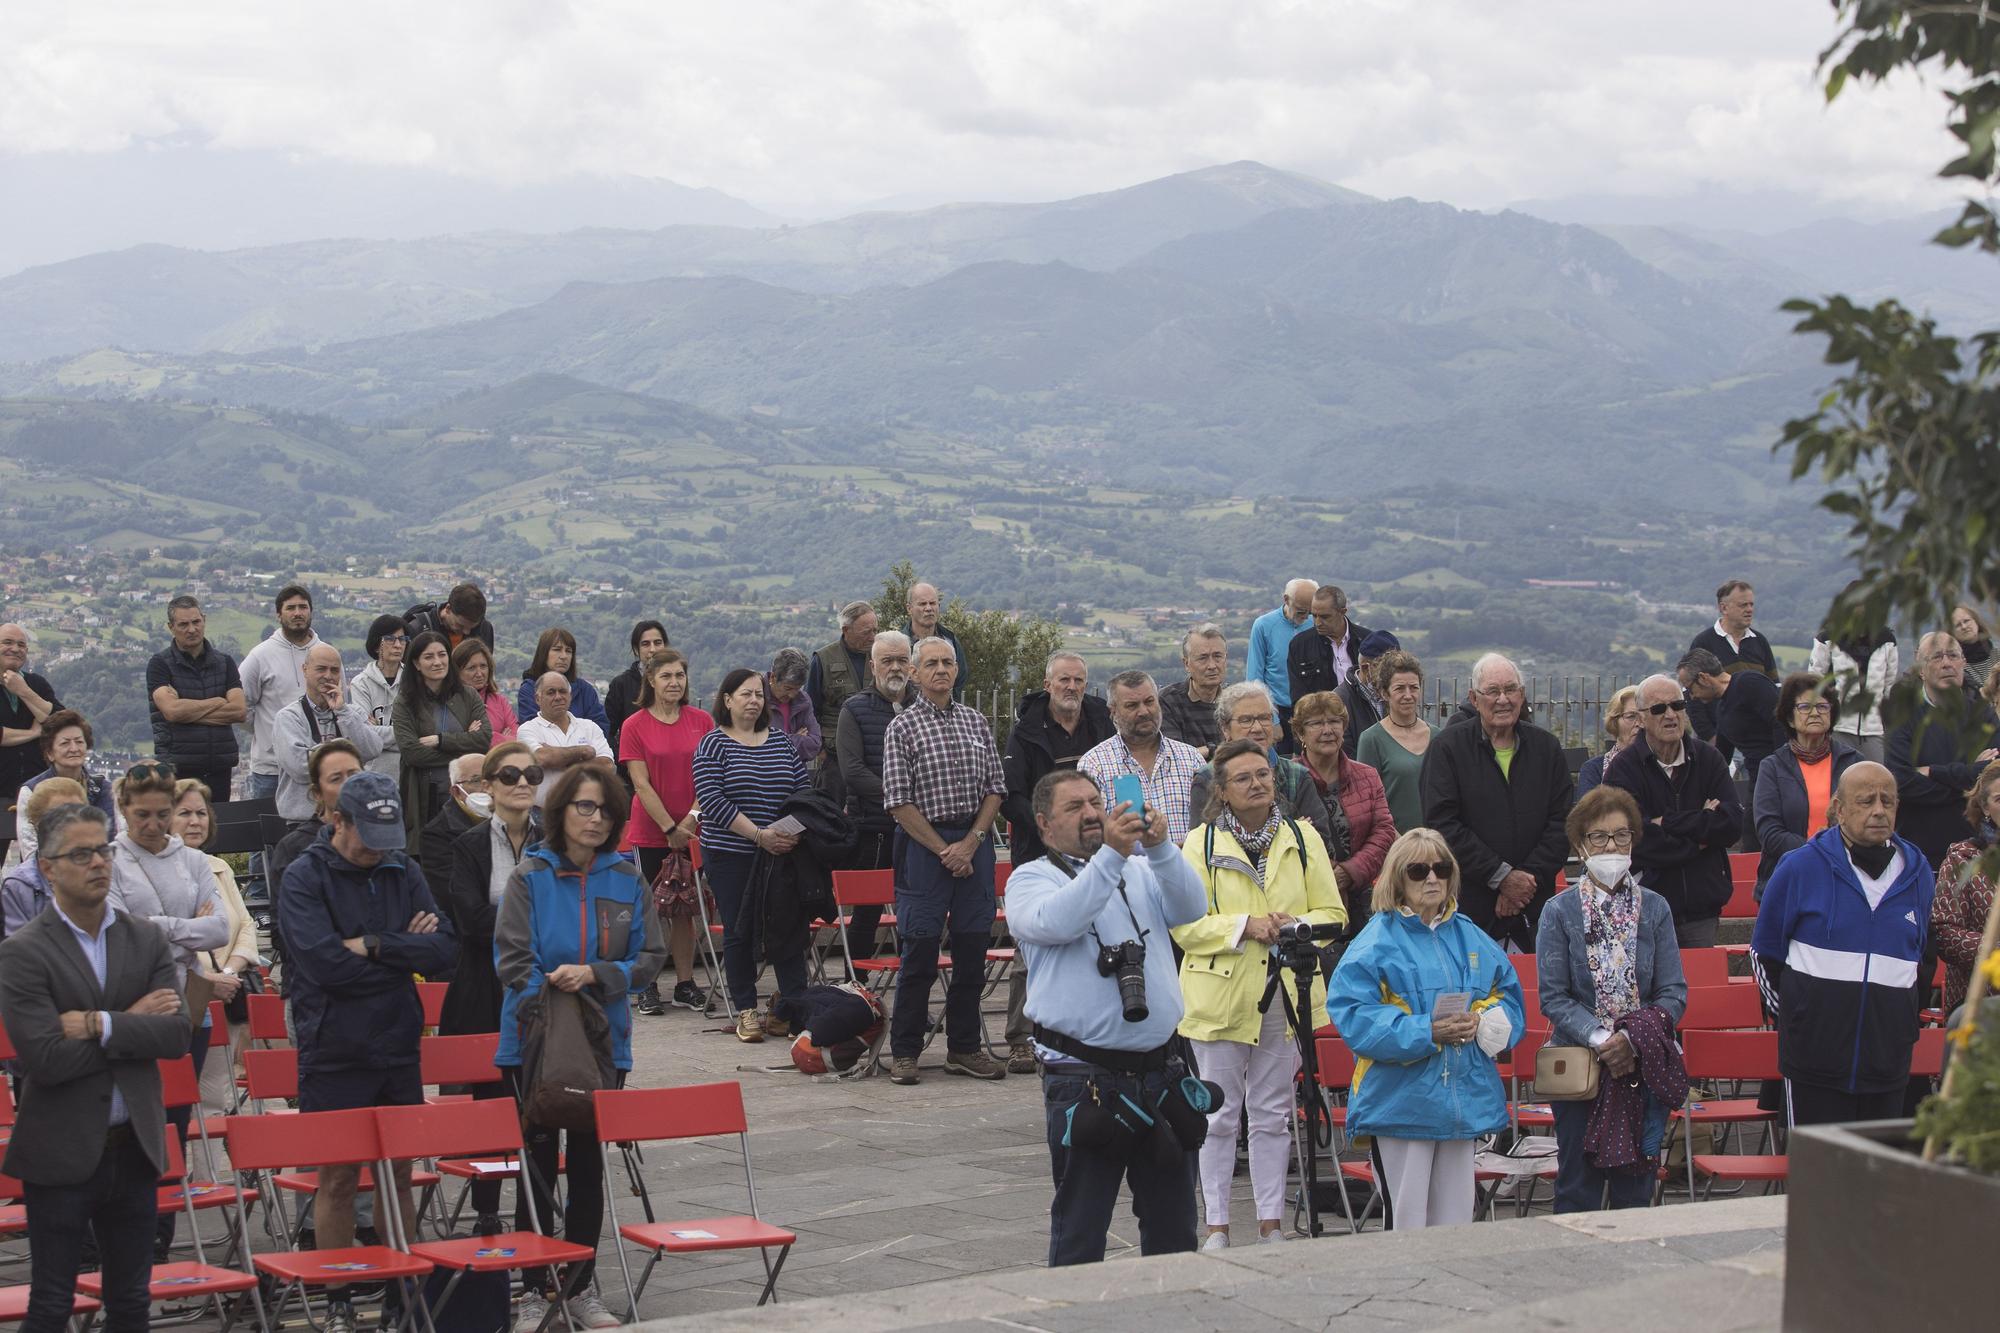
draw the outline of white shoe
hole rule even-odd
[[[1208,1234],[1200,1248],[1201,1252],[1219,1252],[1229,1248],[1230,1242],[1229,1234],[1225,1231],[1215,1231]]]
[[[1286,1242],[1288,1238],[1282,1228],[1268,1233],[1260,1233],[1259,1244],[1269,1244]]]
[[[516,1304],[512,1328],[514,1333],[537,1333],[549,1312],[549,1303],[538,1293],[527,1292],[522,1294]]]
[[[622,1321],[605,1306],[595,1289],[589,1289],[568,1301],[568,1310],[572,1320],[579,1328],[594,1329],[607,1329],[619,1327]]]

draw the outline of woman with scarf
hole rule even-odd
[[[1295,1032],[1278,997],[1260,1014],[1271,946],[1286,923],[1341,924],[1347,919],[1324,842],[1308,827],[1282,814],[1276,802],[1272,765],[1262,742],[1240,738],[1220,744],[1209,767],[1216,781],[1201,823],[1190,830],[1182,850],[1207,890],[1207,914],[1171,932],[1184,954],[1180,975],[1186,1011],[1177,1031],[1193,1043],[1202,1076],[1224,1089],[1223,1107],[1209,1116],[1209,1132],[1198,1158],[1209,1233],[1201,1248],[1212,1252],[1229,1247],[1231,1190],[1239,1121],[1248,1113],[1251,1180],[1261,1243],[1282,1240],[1283,1197],[1290,1160],[1290,1119],[1298,1060]],[[1294,1011],[1314,1030],[1326,1022],[1323,983],[1301,998],[1290,973],[1284,978]]]
[[[1899,651],[1894,633],[1885,625],[1861,634],[1839,635],[1832,626],[1824,627],[1812,645],[1807,670],[1816,675],[1838,674],[1844,682],[1860,676],[1870,697],[1870,707],[1834,727],[1840,739],[1867,759],[1885,762],[1885,743],[1881,707],[1900,672]]]
[[[1978,862],[2000,837],[2000,760],[1983,767],[1968,798],[1966,817],[1975,829],[1973,837],[1952,845],[1938,869],[1930,922],[1935,947],[1945,967],[1944,1009],[1948,1016],[1964,1003],[1985,926],[1996,893],[1992,878],[1978,871]]]
[[[1357,1059],[1348,1108],[1348,1133],[1372,1138],[1371,1155],[1392,1230],[1413,1230],[1472,1221],[1475,1209],[1475,1141],[1507,1127],[1509,1110],[1494,1059],[1520,1039],[1526,1025],[1519,978],[1501,948],[1458,910],[1460,871],[1442,834],[1428,827],[1404,832],[1391,847],[1373,891],[1374,915],[1342,956],[1328,989],[1328,1013]]]
[[[1627,1027],[1640,1010],[1658,1010],[1665,1020],[1658,1030],[1669,1031],[1685,1013],[1686,989],[1670,905],[1660,895],[1641,887],[1631,873],[1632,852],[1644,830],[1637,802],[1621,788],[1599,786],[1576,803],[1565,822],[1568,839],[1587,872],[1574,890],[1556,895],[1544,909],[1537,937],[1539,1003],[1551,1026],[1550,1044],[1591,1047],[1602,1065],[1599,1100],[1614,1094],[1613,1079],[1631,1080],[1639,1072],[1639,1053]],[[1608,1203],[1612,1209],[1646,1206],[1652,1197],[1655,1175],[1648,1164],[1657,1158],[1671,1107],[1645,1090],[1637,1151],[1624,1169],[1601,1167],[1588,1139],[1596,1102],[1552,1102],[1558,1148],[1556,1212],[1593,1211]]]
[[[1964,679],[1968,688],[1976,690],[1984,685],[1993,665],[1993,650],[1991,636],[1977,612],[1970,605],[1961,604],[1954,607],[1951,616],[1951,628],[1953,635],[1960,643],[1965,659]]]
[[[1351,719],[1347,708],[1338,695],[1321,690],[1295,702],[1292,726],[1307,773],[1328,809],[1342,809],[1347,827],[1347,854],[1336,858],[1333,869],[1351,923],[1363,922],[1369,914],[1372,887],[1388,849],[1397,834],[1382,780],[1372,767],[1352,757],[1346,743]]]
[[[1762,852],[1758,870],[1757,895],[1761,900],[1763,887],[1782,856],[1798,848],[1827,827],[1827,808],[1842,773],[1865,756],[1836,735],[1841,713],[1837,692],[1822,678],[1809,673],[1793,673],[1782,683],[1775,716],[1790,745],[1765,758],[1758,769],[1753,822]]]

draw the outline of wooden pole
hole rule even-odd
[[[1977,1028],[1980,1007],[1987,990],[1983,964],[1993,954],[1996,938],[2000,938],[2000,894],[1996,894],[1984,927],[1965,1001],[1965,1024]],[[1939,1096],[1947,1099],[1951,1096],[1959,1062],[1956,1052],[1945,1072]],[[1922,1158],[1928,1162],[1934,1160],[1940,1147],[1936,1135],[1926,1137]],[[1987,863],[1996,857],[1990,850],[1982,859],[1980,866],[1982,873],[1988,868]]]

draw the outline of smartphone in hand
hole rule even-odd
[[[1124,775],[1114,778],[1112,806],[1113,811],[1121,804],[1129,804],[1133,812],[1139,815],[1143,820],[1146,816],[1145,799],[1142,781],[1137,775]]]

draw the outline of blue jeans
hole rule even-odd
[[[1583,1145],[1594,1102],[1551,1102],[1558,1148],[1555,1213],[1595,1211],[1604,1206],[1607,1185],[1611,1210],[1649,1206],[1657,1178],[1652,1168],[1633,1174],[1601,1171],[1588,1162]],[[1668,1110],[1648,1093],[1645,1148],[1657,1160]]]
[[[1064,1146],[1069,1110],[1088,1096],[1092,1080],[1074,1067],[1055,1065],[1044,1069],[1043,1080],[1047,1135],[1056,1194],[1050,1212],[1049,1267],[1101,1262],[1121,1183],[1129,1181],[1143,1255],[1195,1251],[1195,1153],[1185,1153],[1177,1166],[1165,1168],[1134,1160],[1128,1154],[1112,1155]],[[1091,1070],[1103,1092],[1121,1089],[1148,1103],[1167,1085],[1166,1072],[1133,1075]]]
[[[703,871],[715,896],[724,930],[722,951],[726,985],[732,1006],[739,1011],[755,1011],[758,999],[757,985],[758,967],[753,955],[750,936],[738,924],[756,855],[704,850]],[[801,993],[809,982],[803,953],[772,961],[778,994],[793,995]]]
[[[901,960],[891,1018],[891,1054],[914,1059],[922,1050],[942,939],[949,932],[953,973],[946,987],[945,1013],[948,1051],[966,1055],[980,1049],[979,1003],[995,911],[994,853],[990,839],[980,844],[969,877],[954,877],[934,854],[900,833],[896,841],[897,880],[896,907]],[[940,825],[935,830],[949,842],[964,837],[969,827]]]
[[[62,1333],[68,1322],[87,1234],[94,1232],[104,1285],[104,1328],[107,1333],[142,1333],[150,1327],[149,1283],[155,1239],[158,1172],[127,1127],[108,1137],[100,1163],[88,1181],[72,1186],[45,1186],[24,1182],[31,1269],[31,1291],[27,1316],[20,1327],[27,1333]]]

